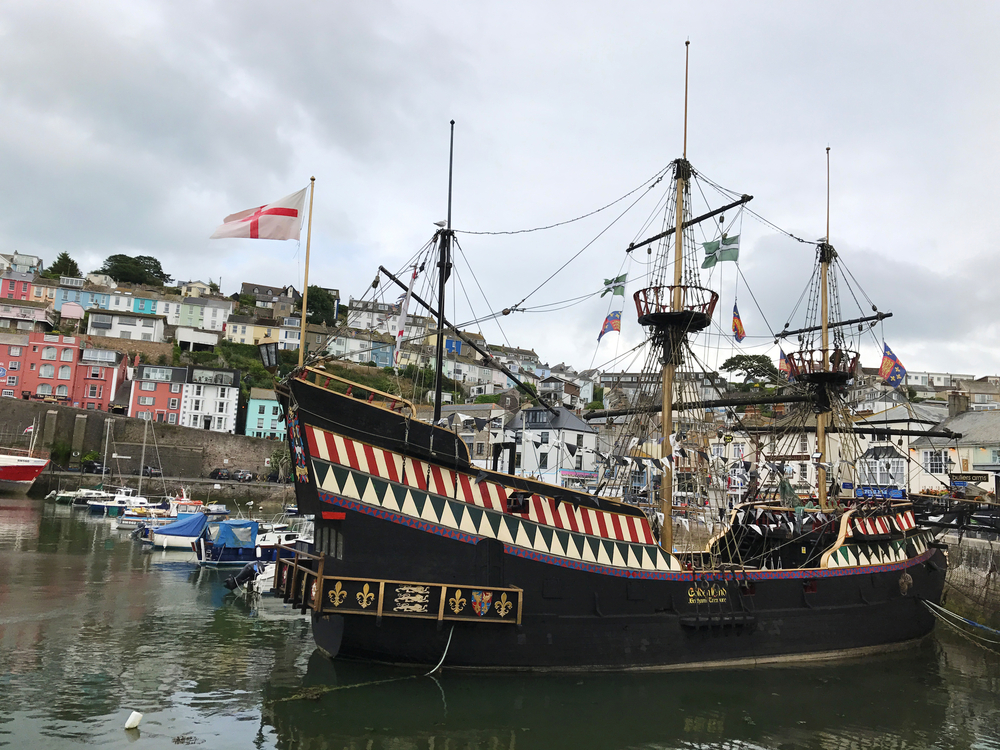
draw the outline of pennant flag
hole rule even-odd
[[[578,447],[574,444],[567,444],[566,447],[571,457],[575,457],[576,452]]]
[[[732,328],[736,342],[741,342],[747,337],[740,316],[736,302],[734,302]]]
[[[779,348],[779,362],[778,369],[783,378],[791,382],[795,379],[791,376],[791,364],[783,351]]]
[[[701,268],[710,268],[715,266],[718,261],[738,261],[740,236],[736,235],[732,237],[728,237],[723,235],[721,239],[705,243],[702,243],[705,250],[706,255]]]
[[[407,289],[401,299],[402,306],[397,321],[397,330],[395,338],[393,361],[394,366],[398,367],[407,319],[407,314],[409,303],[414,285],[418,275],[418,267],[414,265],[409,287]]]
[[[33,433],[34,428],[34,424],[32,424],[25,429],[22,434],[29,434]]]
[[[614,297],[615,295],[624,297],[624,286],[626,282],[627,274],[623,274],[611,280],[605,279],[604,282],[604,287],[605,287],[600,296],[603,297],[610,292]]]
[[[898,387],[903,381],[906,374],[906,370],[897,357],[893,353],[888,346],[884,344],[884,352],[883,359],[878,374],[886,383],[894,387]]]
[[[599,343],[604,334],[614,331],[621,333],[621,309],[608,314],[598,338]]]
[[[275,240],[300,239],[303,209],[308,188],[303,189],[269,204],[235,213],[226,217],[223,224],[215,230],[209,239],[237,238],[271,239]]]
[[[478,432],[484,430],[488,422],[488,420],[484,418],[474,418],[475,425]]]

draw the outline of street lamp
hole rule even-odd
[[[278,370],[278,346],[277,342],[266,342],[258,344],[259,355],[263,365],[266,370],[273,375]]]

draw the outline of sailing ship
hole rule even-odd
[[[720,529],[702,548],[679,553],[674,542],[674,496],[682,479],[672,459],[705,419],[705,402],[685,395],[690,386],[691,341],[711,325],[720,294],[701,284],[693,227],[720,211],[693,218],[686,132],[683,156],[672,164],[669,228],[646,242],[660,244],[650,285],[634,294],[638,322],[646,328],[661,403],[623,410],[642,431],[658,426],[665,459],[659,463],[658,513],[626,501],[626,466],[608,467],[599,495],[514,474],[513,451],[507,468],[481,469],[472,462],[466,444],[440,421],[442,340],[445,329],[462,336],[444,317],[444,292],[451,252],[450,185],[448,221],[438,232],[437,383],[433,424],[417,420],[415,404],[331,373],[317,357],[292,372],[277,389],[286,409],[298,508],[315,516],[315,544],[278,559],[274,588],[287,601],[311,613],[315,641],[327,654],[388,662],[488,669],[665,669],[827,658],[896,646],[927,636],[935,621],[921,601],[939,602],[946,572],[946,553],[927,528],[917,525],[907,500],[853,497],[844,447],[852,430],[841,400],[859,362],[844,332],[859,322],[831,320],[830,269],[837,255],[828,237],[817,243],[813,311],[821,322],[799,332],[800,347],[789,355],[792,383],[776,397],[813,416],[816,502],[806,501],[789,485],[784,461],[759,460]],[[560,419],[560,410],[543,402],[526,410],[540,421]],[[841,436],[835,457],[827,448],[830,435]],[[722,397],[714,406],[735,404]]]

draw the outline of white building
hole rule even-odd
[[[164,342],[164,332],[165,318],[161,315],[138,313],[112,312],[106,313],[91,313],[88,322],[87,335],[158,342]]]
[[[556,415],[541,407],[529,407],[521,410],[507,427],[515,431],[517,443],[515,459],[515,472],[522,476],[533,476],[544,482],[560,486],[583,487],[596,481],[598,477],[596,452],[598,439],[597,431],[566,408],[556,407]]]
[[[180,425],[221,432],[235,433],[240,389],[239,370],[204,368],[193,366],[188,369],[187,381],[184,385],[180,408]]]

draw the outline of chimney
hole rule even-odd
[[[949,417],[954,417],[969,410],[969,396],[959,392],[950,392],[948,395],[948,407]]]

